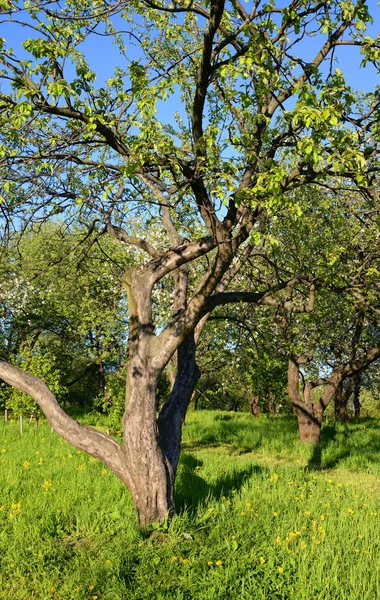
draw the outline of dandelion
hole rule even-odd
[[[321,521],[324,521],[325,519],[325,515],[321,515],[320,518]]]
[[[110,565],[111,564],[111,560],[109,559],[108,558],[105,562],[105,564]],[[173,558],[177,558],[175,557],[172,558],[173,561]]]
[[[178,557],[177,556],[173,556],[171,559],[171,562],[174,562],[178,560]],[[106,563],[108,562],[107,560]]]
[[[46,494],[51,486],[52,488],[52,483],[48,481],[45,481],[43,485],[44,491]]]
[[[30,463],[28,462],[30,461],[25,460],[23,464],[24,468],[28,468]]]
[[[212,566],[213,565],[213,561],[209,561],[207,562],[208,566]]]
[[[279,573],[283,573],[284,571],[284,569],[281,565],[280,567],[279,565],[278,570]]]
[[[265,562],[265,558],[261,556],[259,560],[260,564],[264,564]]]
[[[91,591],[94,589],[95,585],[94,584],[90,584],[88,589]]]
[[[223,562],[220,560],[218,560],[214,563],[218,566],[222,566]]]
[[[347,510],[350,514],[353,514],[354,512],[354,510],[350,507],[348,507]]]
[[[242,515],[240,516],[244,516],[245,514],[245,513],[243,510],[240,514]]]
[[[363,535],[358,535],[358,539],[361,540],[363,539]]]
[[[277,512],[273,512],[273,516],[277,517],[278,515],[278,513]]]

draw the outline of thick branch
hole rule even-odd
[[[56,432],[71,444],[79,449],[88,453],[101,461],[111,469],[129,488],[133,490],[133,483],[129,474],[126,470],[125,453],[121,445],[105,434],[90,427],[80,424],[65,413],[45,383],[39,378],[29,373],[23,371],[0,359],[0,377],[10,385],[32,397],[37,403]]]

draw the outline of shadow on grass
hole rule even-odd
[[[176,506],[179,511],[186,509],[195,512],[199,505],[203,504],[212,499],[219,499],[223,496],[227,497],[240,490],[247,480],[254,474],[261,474],[268,470],[257,465],[251,465],[247,468],[238,470],[235,469],[221,476],[214,482],[207,482],[195,471],[203,466],[203,461],[189,454],[184,454],[181,459],[181,464],[176,486]]]
[[[366,463],[376,462],[380,451],[380,440],[371,439],[371,451],[368,453],[368,433],[379,432],[378,424],[368,419],[358,421],[352,421],[344,425],[330,426],[325,426],[321,432],[321,443],[313,448],[312,453],[306,468],[309,470],[327,470],[332,469],[349,457],[360,456],[360,467],[364,468]],[[365,437],[361,440],[360,431],[366,431]]]
[[[333,426],[324,426],[321,431],[321,439],[320,444],[313,447],[311,456],[306,467],[307,470],[321,470],[326,468],[324,464],[322,467],[322,453],[327,449],[330,444],[334,443],[336,436],[336,428]]]

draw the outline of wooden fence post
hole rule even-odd
[[[5,421],[7,424],[8,420],[8,411],[6,407],[5,410],[5,416],[4,414],[5,418]]]
[[[21,414],[19,417],[19,422],[20,436],[24,435],[23,434],[23,417]]]

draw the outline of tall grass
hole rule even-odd
[[[16,424],[0,424],[0,600],[109,600],[310,599],[375,599],[380,597],[380,487],[378,483],[380,450],[380,430],[378,421],[368,420],[335,429],[325,427],[321,453],[299,444],[295,421],[287,417],[251,419],[250,415],[203,412],[190,414],[185,424],[182,461],[179,470],[176,498],[178,512],[168,530],[158,529],[149,537],[139,531],[129,494],[120,482],[100,463],[72,448],[43,424],[36,433],[28,425],[21,439]]]

